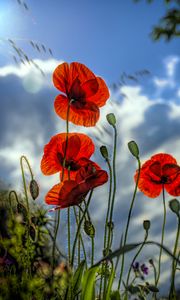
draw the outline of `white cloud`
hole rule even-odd
[[[40,91],[44,86],[53,87],[51,78],[54,70],[57,66],[57,65],[62,63],[64,61],[60,61],[51,58],[51,59],[44,60],[38,59],[34,59],[33,62],[44,72],[45,76],[42,75],[40,71],[37,67],[31,63],[30,64],[26,63],[26,64],[21,63],[17,65],[8,65],[0,68],[0,77],[5,77],[10,75],[14,75],[22,79],[23,86],[25,90],[29,93],[36,93]]]
[[[180,58],[177,56],[170,56],[166,58],[164,62],[165,63],[165,67],[167,72],[167,76],[169,77],[173,77],[175,74],[176,67],[180,60]]]
[[[174,78],[175,76],[176,68],[180,60],[180,57],[176,56],[168,56],[163,62],[165,70],[165,77],[162,77],[154,76],[153,81],[156,87],[160,90],[162,90],[169,87],[170,88],[175,88],[177,84]]]

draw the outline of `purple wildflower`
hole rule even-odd
[[[142,264],[140,268],[142,272],[144,275],[148,275],[148,267],[144,264]]]

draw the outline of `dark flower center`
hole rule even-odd
[[[75,171],[79,169],[80,167],[80,165],[72,159],[67,160],[69,159],[67,159],[65,162],[65,168],[70,170],[71,171]],[[63,164],[64,158],[62,154],[58,152],[57,155],[58,160],[61,165],[63,166]]]
[[[168,177],[163,175],[162,177],[161,175],[161,181],[160,182],[161,184],[165,184],[168,183]]]

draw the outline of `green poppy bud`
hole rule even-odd
[[[108,159],[108,151],[106,146],[101,146],[100,149],[101,155],[106,159]]]
[[[146,231],[147,231],[151,228],[150,227],[151,224],[149,220],[144,220],[143,222],[143,226]]]
[[[138,146],[135,141],[130,141],[128,144],[129,152],[130,150],[131,154],[137,158],[139,158],[139,150]]]
[[[32,179],[30,183],[29,189],[30,187],[30,193],[34,201],[38,196],[39,194],[39,187],[36,181],[37,180]]]
[[[180,209],[180,204],[178,200],[177,199],[173,199],[169,201],[169,206],[172,212],[173,212],[178,215],[179,215]]]
[[[110,125],[115,126],[116,122],[116,118],[114,114],[112,113],[110,113],[106,115],[107,120]]]

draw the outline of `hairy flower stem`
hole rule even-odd
[[[87,259],[86,252],[83,239],[80,231],[78,242],[78,266],[80,263],[80,243],[82,246],[82,248],[84,256],[86,267],[87,269]],[[73,206],[74,213],[77,227],[78,227],[81,217],[81,213],[80,215],[81,210],[79,208],[79,216],[77,216],[77,213],[75,207]]]
[[[89,196],[85,209],[81,218],[79,222],[78,227],[76,233],[76,234],[73,245],[72,252],[71,265],[73,268],[74,261],[75,251],[76,245],[80,231],[82,223],[84,219],[88,209],[90,202],[93,192],[93,188],[90,192]]]
[[[61,178],[61,181],[63,181],[64,175],[64,171],[66,159],[66,155],[68,144],[69,125],[69,116],[71,101],[70,101],[68,105],[67,111],[66,124],[66,141],[64,155],[63,166]],[[56,240],[60,222],[60,210],[61,212],[60,208],[57,213],[57,222],[55,223],[54,238],[52,253],[52,270],[54,269],[55,259]]]
[[[69,206],[67,210],[68,222],[68,259],[70,263],[71,260],[71,240],[70,225],[70,208]]]
[[[161,240],[161,244],[162,245],[160,246],[163,246],[164,240],[165,224],[166,222],[166,211],[165,196],[165,190],[163,185],[163,207],[164,211],[163,222],[162,231]],[[158,267],[156,282],[156,288],[157,286],[160,278],[161,266],[161,261],[162,251],[162,247],[161,247],[160,250],[159,256]]]
[[[107,251],[108,253],[111,246],[112,242],[113,226],[112,222],[113,218],[113,212],[115,199],[116,191],[116,157],[117,139],[117,130],[115,126],[113,126],[114,130],[114,143],[113,160],[113,192],[111,204],[110,210],[110,214],[108,224],[109,222],[108,230],[109,228],[108,235],[107,247]]]
[[[106,255],[108,254],[112,244],[113,238],[113,213],[115,200],[116,190],[116,158],[117,138],[117,130],[115,125],[113,125],[114,133],[114,138],[113,157],[113,167],[111,171],[111,167],[109,162],[108,165],[110,173],[110,185],[109,196],[107,216],[105,227],[106,228],[105,235],[104,243],[105,245],[104,249],[106,252],[105,256]],[[105,297],[106,291],[107,282],[107,278],[106,273],[104,279],[103,297]],[[113,178],[113,189],[112,200],[111,198],[112,180],[112,176]],[[107,268],[107,264],[106,263],[105,268]],[[108,235],[108,237],[105,236]]]
[[[11,190],[9,194],[9,198],[10,208],[11,217],[14,218],[13,216],[12,201],[12,195],[14,195],[14,196],[18,205],[19,201],[16,191],[12,190]]]
[[[31,277],[30,255],[29,253],[30,241],[30,212],[28,196],[26,183],[25,174],[24,170],[23,161],[26,162],[27,165],[30,172],[31,178],[32,179],[33,179],[33,175],[31,167],[27,158],[24,155],[20,157],[20,163],[21,171],[22,175],[23,183],[24,190],[26,203],[27,209],[27,224],[28,222],[27,231],[27,258],[28,270],[27,270]]]
[[[133,259],[130,265],[130,266],[127,277],[126,282],[126,287],[128,287],[129,283],[130,274],[132,269],[132,267],[137,258],[142,250],[147,240],[148,236],[148,231],[146,231],[145,234],[144,240],[136,254]]]
[[[176,266],[176,262],[173,258],[172,265],[172,271],[171,284],[170,288],[169,299],[175,299],[176,294],[175,287],[175,280]],[[180,232],[180,215],[178,215],[178,227],[177,231],[176,236],[174,247],[173,255],[175,258],[176,254],[178,248]]]
[[[128,216],[126,227],[124,238],[124,241],[123,246],[127,245],[126,244],[128,232],[130,220],[131,216],[134,203],[137,191],[138,184],[140,176],[141,163],[139,158],[137,158],[138,164],[138,174],[135,187],[132,200],[131,203],[129,211]],[[123,252],[121,265],[121,269],[118,285],[118,289],[120,289],[122,278],[124,267],[124,254]]]
[[[107,255],[106,254],[107,240],[108,224],[109,217],[110,211],[111,200],[112,188],[112,169],[110,164],[109,159],[106,159],[107,164],[108,164],[110,180],[109,181],[109,192],[108,205],[107,209],[105,225],[104,230],[104,251],[103,255]],[[99,295],[101,295],[102,290],[103,278],[103,274],[101,274],[100,284]]]

